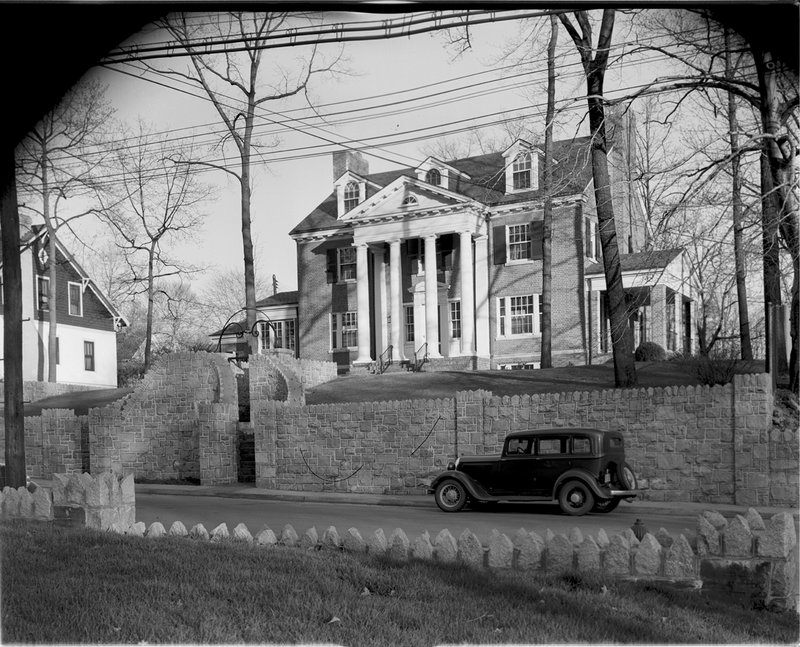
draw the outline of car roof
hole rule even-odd
[[[613,430],[605,430],[594,428],[567,428],[561,427],[559,428],[535,429],[536,430],[518,431],[510,433],[505,438],[512,438],[559,434],[568,434],[581,433],[601,436],[605,434],[612,434],[621,435],[619,431]]]

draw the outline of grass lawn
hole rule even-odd
[[[379,375],[363,375],[343,376],[309,390],[306,394],[306,404],[321,404],[339,402],[357,402],[390,400],[452,398],[457,391],[482,389],[490,391],[495,395],[512,395],[606,389],[614,388],[613,366],[608,364],[519,371],[407,372],[392,372]],[[698,369],[700,365],[695,359],[663,362],[637,362],[638,387],[650,387],[699,384]],[[753,362],[739,362],[735,367],[736,373],[752,373],[763,372],[763,361]]]
[[[444,643],[634,643],[638,644],[713,643],[798,643],[798,614],[753,609],[744,600],[670,589],[662,585],[582,578],[576,575],[542,576],[530,572],[476,571],[459,566],[417,562],[397,564],[381,559],[335,552],[311,552],[293,548],[266,548],[241,544],[209,544],[183,538],[143,539],[53,526],[44,523],[7,521],[0,525],[2,544],[2,635],[4,643],[180,643],[184,644],[277,643],[329,643],[347,645],[432,645]]]

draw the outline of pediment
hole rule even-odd
[[[433,187],[410,177],[403,176],[388,185],[343,216],[342,220],[351,220],[378,219],[393,216],[400,216],[407,213],[422,212],[472,203],[471,199],[440,187]]]

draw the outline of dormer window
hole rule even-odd
[[[505,190],[507,194],[511,193],[526,192],[538,189],[538,158],[541,151],[523,140],[518,140],[503,152],[505,171]]]
[[[516,157],[513,163],[512,173],[514,190],[521,190],[531,188],[531,154],[528,152],[520,152]]]
[[[359,185],[355,182],[350,182],[345,186],[344,193],[344,211],[347,212],[354,208],[358,205],[360,194]]]
[[[439,170],[435,168],[431,168],[431,169],[427,171],[425,178],[426,182],[432,185],[439,186],[441,185],[441,174]]]

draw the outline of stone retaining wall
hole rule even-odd
[[[738,375],[728,386],[690,386],[497,397],[486,391],[461,392],[447,399],[299,406],[256,397],[251,400],[251,418],[255,434],[256,482],[259,487],[295,490],[335,490],[381,494],[420,493],[449,460],[462,455],[480,455],[500,452],[504,437],[512,431],[551,427],[592,427],[621,430],[626,436],[626,455],[639,477],[644,499],[745,505],[798,506],[798,431],[777,433],[771,429],[772,395],[768,375]]]

